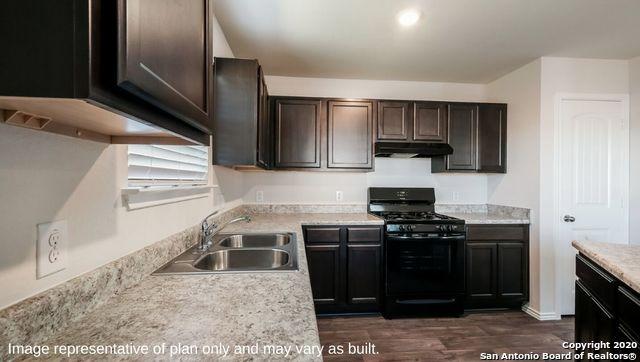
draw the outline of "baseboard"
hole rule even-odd
[[[522,305],[522,310],[529,315],[536,319],[541,321],[560,320],[562,316],[555,314],[557,313],[553,312],[542,313],[537,310],[533,308],[528,304],[527,304],[523,306]]]

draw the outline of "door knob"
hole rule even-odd
[[[565,215],[563,219],[565,223],[566,222],[575,222],[575,217],[574,217],[570,215]]]

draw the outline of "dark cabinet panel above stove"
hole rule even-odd
[[[382,140],[407,141],[409,138],[408,127],[411,117],[411,102],[385,101],[380,101],[378,105],[377,140]]]
[[[439,143],[443,143],[447,142],[446,136],[447,130],[446,120],[447,110],[447,104],[442,102],[420,101],[379,101],[378,107],[377,135],[376,140],[380,142],[391,141],[398,142]]]
[[[413,117],[412,137],[411,141],[420,142],[447,142],[447,126],[446,121],[447,111],[447,107],[445,103],[437,102],[414,102]]]

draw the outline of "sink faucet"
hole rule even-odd
[[[197,249],[200,251],[205,251],[211,247],[212,241],[212,237],[218,232],[226,226],[230,224],[235,222],[242,221],[250,222],[251,220],[250,216],[246,215],[230,220],[219,225],[214,222],[209,225],[208,219],[218,213],[218,211],[215,211],[204,218],[201,224],[201,233],[200,238]],[[214,233],[214,228],[216,230]]]

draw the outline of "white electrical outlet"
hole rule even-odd
[[[262,190],[258,190],[255,195],[256,197],[256,202],[263,202],[264,200],[264,194]]]
[[[456,191],[454,191],[452,195],[453,201],[456,202],[460,200],[460,192]]]
[[[336,201],[340,202],[343,201],[343,192],[341,191],[336,191]]]
[[[68,233],[66,220],[62,220],[49,223],[45,223],[37,225],[38,231],[38,235],[36,255],[37,257],[36,270],[37,278],[39,279],[59,271],[65,269],[67,265],[67,247]]]

